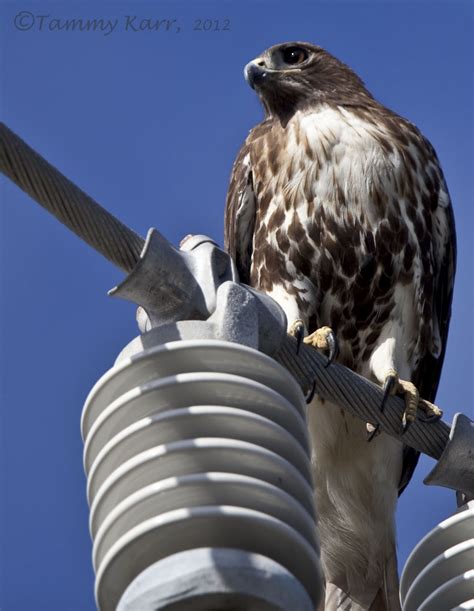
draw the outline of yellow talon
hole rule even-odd
[[[327,326],[319,328],[311,334],[307,336],[303,340],[305,344],[310,345],[320,350],[329,350],[329,343],[328,339],[333,332],[331,328]]]
[[[402,427],[405,431],[408,425],[416,420],[418,409],[425,413],[428,417],[439,419],[442,415],[442,411],[437,407],[431,403],[419,397],[419,391],[412,382],[400,379],[396,370],[390,369],[385,377],[384,390],[384,398],[383,405],[387,395],[403,395],[405,403],[405,409],[402,418]]]
[[[332,329],[328,326],[324,326],[319,328],[311,334],[304,338],[304,343],[328,354],[328,364],[332,363],[337,356],[339,351],[337,339]]]

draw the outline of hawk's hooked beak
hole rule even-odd
[[[253,90],[262,83],[265,79],[268,73],[266,69],[265,63],[262,58],[256,58],[247,64],[244,69],[244,75],[246,80]]]

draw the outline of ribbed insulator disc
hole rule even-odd
[[[305,417],[306,405],[300,389],[288,372],[270,358],[259,352],[236,344],[218,341],[182,341],[151,348],[120,361],[100,379],[87,398],[83,413],[84,464],[88,479],[88,498],[91,506],[90,527],[94,543],[93,555],[96,572],[96,597],[101,611],[113,611],[130,583],[146,569],[178,554],[195,549],[226,549],[226,563],[233,549],[239,559],[242,552],[264,559],[293,575],[309,596],[315,604],[320,594],[319,549],[316,534],[308,434]]]

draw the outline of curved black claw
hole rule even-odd
[[[294,336],[296,340],[296,353],[298,356],[300,349],[300,348],[304,338],[305,330],[303,323],[296,325],[294,331]]]
[[[394,389],[397,382],[397,375],[390,375],[386,377],[383,387],[383,395],[382,400],[380,406],[380,412],[383,413],[388,397],[392,394]],[[377,424],[372,432],[367,436],[367,442],[371,442],[374,438],[380,431],[380,426],[381,425]],[[403,429],[403,433],[406,429],[406,425]]]
[[[377,435],[379,433],[380,425],[378,424],[376,425],[375,425],[373,430],[367,435],[367,441],[368,443],[372,441]]]
[[[309,392],[305,397],[306,404],[309,404],[313,399],[315,395],[316,391],[316,380],[314,380],[312,386],[311,390]]]
[[[337,338],[334,332],[332,330],[327,336],[326,340],[328,345],[328,355],[327,362],[325,366],[326,367],[333,363],[339,354],[339,346]]]
[[[394,388],[398,378],[394,375],[390,375],[386,377],[383,387],[383,392],[384,392],[382,400],[380,407],[380,411],[383,413],[387,400],[390,394],[392,394]]]
[[[406,432],[409,427],[409,426],[411,423],[406,417],[406,413],[403,413],[401,423],[400,435],[401,434],[407,433]]]

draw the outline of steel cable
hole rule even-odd
[[[402,435],[401,422],[405,404],[401,398],[394,396],[388,397],[383,413],[379,412],[383,394],[381,388],[344,366],[336,363],[326,367],[327,358],[310,347],[302,345],[296,356],[296,339],[289,335],[275,358],[297,379],[304,392],[309,392],[313,384],[316,383],[316,393],[324,399],[342,407],[365,422],[380,424],[381,430],[401,440],[408,445],[438,460],[449,440],[450,426],[441,420],[427,422],[420,418],[410,424]]]
[[[28,194],[88,244],[125,272],[129,273],[135,267],[144,245],[144,239],[122,223],[69,180],[30,147],[4,124],[0,122],[0,170]]]

